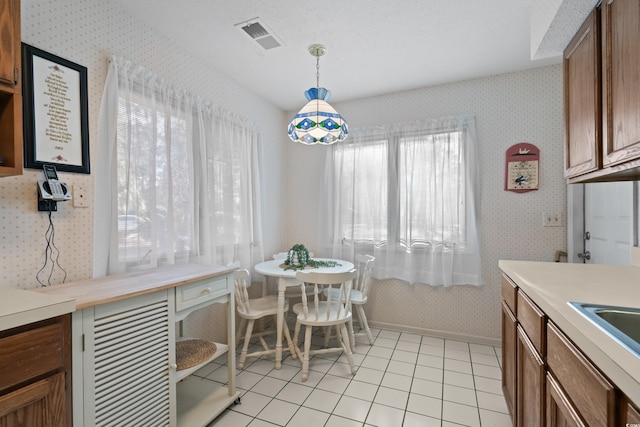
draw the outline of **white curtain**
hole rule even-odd
[[[376,256],[374,278],[400,278],[412,284],[445,285],[481,285],[480,258],[476,216],[479,208],[479,180],[475,120],[473,116],[465,115],[439,119],[379,126],[350,130],[350,136],[345,142],[333,145],[326,153],[322,205],[326,210],[321,217],[318,247],[335,257],[352,260],[358,252]]]
[[[258,152],[259,136],[256,126],[241,118],[173,86],[145,68],[125,59],[112,57],[110,63],[102,101],[98,129],[94,242],[94,277],[135,269],[156,267],[160,265],[191,262],[225,265],[233,261],[248,267],[263,260],[260,209],[259,163]]]

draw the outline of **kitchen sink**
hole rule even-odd
[[[568,302],[571,306],[593,323],[632,352],[636,357],[640,358],[640,308],[633,308],[595,304],[574,302]]]

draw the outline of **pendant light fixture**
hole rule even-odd
[[[316,87],[308,89],[305,93],[305,97],[309,101],[295,116],[289,125],[288,132],[290,139],[307,145],[321,144],[328,145],[345,140],[348,134],[348,124],[338,112],[326,102],[330,99],[330,91],[325,88],[319,86],[319,58],[326,53],[326,49],[323,45],[315,44],[309,47],[310,54],[316,57]]]

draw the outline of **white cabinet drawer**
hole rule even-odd
[[[175,288],[176,296],[175,300],[177,312],[217,298],[229,293],[229,287],[232,285],[227,276],[223,276],[197,282],[181,286]]]

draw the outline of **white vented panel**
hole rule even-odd
[[[169,302],[165,299],[136,307],[123,307],[123,310],[99,316],[97,312],[94,326],[95,426],[169,426],[171,417],[170,412],[169,347]]]

